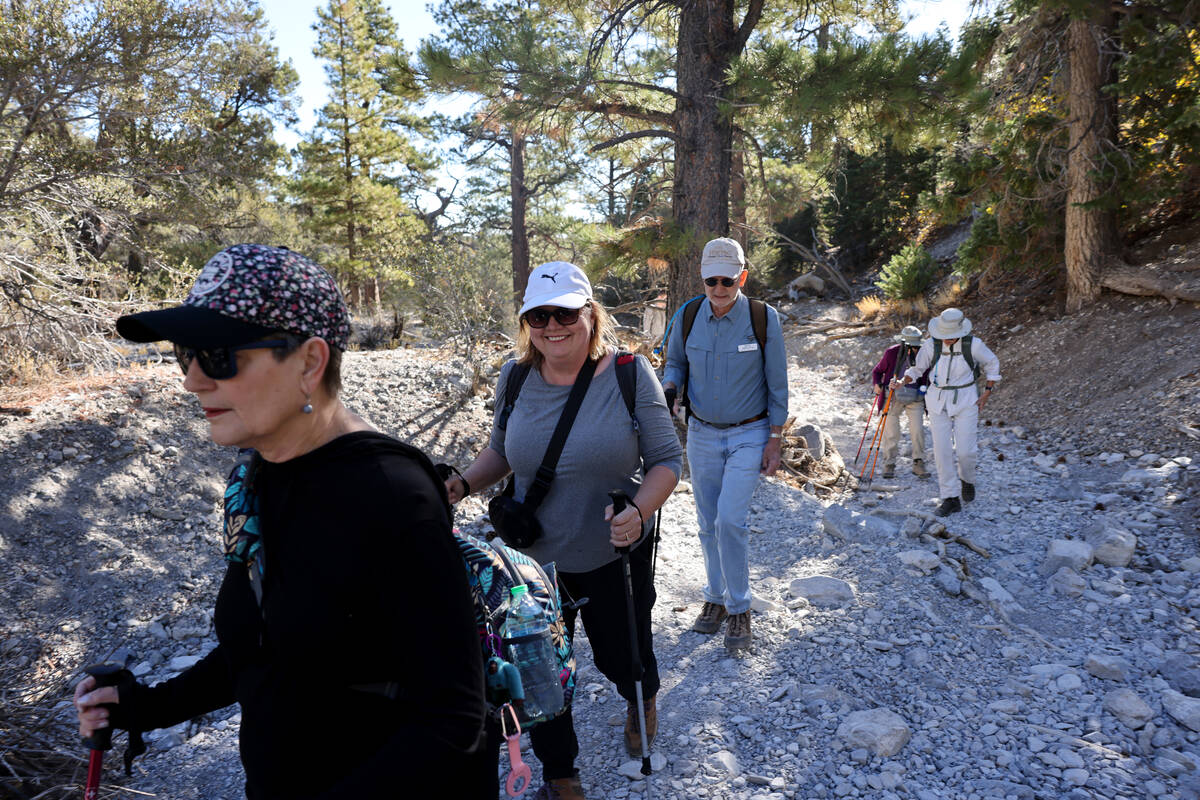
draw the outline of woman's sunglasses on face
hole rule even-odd
[[[214,380],[224,380],[234,378],[237,373],[237,361],[235,353],[242,350],[267,349],[289,346],[289,342],[283,338],[274,340],[258,341],[236,346],[198,349],[173,344],[174,352],[182,372],[186,376],[193,360],[197,360],[205,375]]]
[[[721,277],[710,277],[703,280],[707,287],[714,287],[718,285],[718,283],[727,288],[734,286],[737,282],[737,278]]]
[[[525,313],[524,318],[530,327],[539,329],[547,327],[551,316],[562,326],[567,326],[575,324],[579,318],[582,309],[577,309],[554,307],[541,307],[532,309]]]

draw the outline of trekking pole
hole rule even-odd
[[[89,766],[83,796],[84,800],[96,800],[102,770],[103,752],[111,748],[112,728],[108,726],[94,731],[91,736],[84,739],[83,744],[89,748]],[[115,686],[119,681],[125,665],[112,662],[94,664],[84,668],[84,672],[95,678],[97,688],[108,686]]]
[[[857,465],[864,441],[874,415],[875,408],[878,404],[877,399],[873,396],[867,422],[860,440],[860,444],[854,462],[854,466]]]
[[[857,473],[860,481],[871,463],[872,450],[878,459],[878,450],[883,444],[883,428],[887,425],[888,415],[888,411],[892,410],[892,391],[889,391],[887,401],[883,403],[883,412],[880,416],[880,421],[875,427],[875,435],[871,439],[871,445],[866,453],[866,461],[863,462],[863,469]],[[871,475],[875,476],[875,470],[871,469]]]
[[[632,668],[635,681],[635,692],[642,747],[641,774],[645,776],[647,786],[644,798],[648,800],[652,797],[650,776],[652,771],[649,752],[642,684],[643,666],[640,656],[639,641],[629,553],[630,546],[615,548],[621,556],[626,594],[627,620],[630,633]],[[624,491],[615,490],[608,493],[612,500],[614,517],[625,509],[630,499]]]
[[[878,443],[875,447],[874,458],[872,459],[869,453],[867,461],[871,463],[870,474],[867,479],[868,485],[873,481],[873,477],[883,443],[883,433],[886,427],[886,421],[890,412],[890,405],[894,396],[894,387],[889,392],[879,424],[877,434]],[[864,464],[864,471],[867,465]]]

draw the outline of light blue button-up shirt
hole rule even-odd
[[[747,297],[740,292],[732,307],[723,317],[714,317],[708,298],[702,300],[685,348],[682,339],[682,316],[673,327],[669,339],[663,381],[681,387],[686,368],[688,377],[687,392],[692,412],[704,421],[721,424],[740,422],[767,411],[770,426],[782,426],[786,421],[788,409],[788,391],[786,353],[778,312],[768,304],[765,363],[753,330]]]

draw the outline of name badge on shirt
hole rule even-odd
[[[738,352],[752,352],[758,350],[758,346],[757,341],[753,343],[742,344],[738,346]]]

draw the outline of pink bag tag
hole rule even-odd
[[[509,797],[517,797],[523,794],[528,787],[532,776],[530,767],[523,762],[521,755],[520,740],[521,730],[515,710],[511,704],[505,704],[501,709],[501,719],[502,731],[507,743],[510,766],[510,772],[505,785],[506,791]],[[507,717],[511,717],[513,733],[508,734]]]

